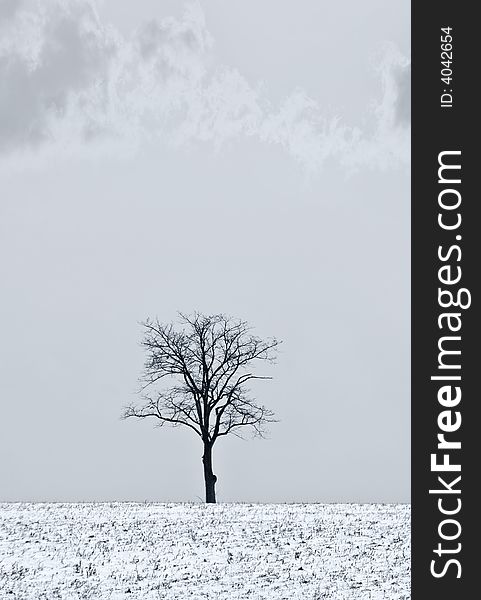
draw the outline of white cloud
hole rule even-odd
[[[160,138],[178,143],[205,142],[218,147],[226,141],[241,136],[256,137],[260,142],[280,145],[307,170],[317,170],[330,157],[352,168],[362,165],[381,167],[409,161],[409,63],[392,49],[386,52],[380,70],[384,90],[382,98],[374,109],[375,125],[370,133],[344,124],[339,117],[326,117],[316,102],[301,90],[296,90],[278,107],[272,106],[265,91],[254,87],[237,71],[228,67],[214,67],[213,41],[205,25],[203,14],[198,4],[189,6],[180,20],[171,18],[147,23],[127,39],[114,29],[100,21],[93,0],[23,0],[14,4],[8,0],[2,6],[0,25],[0,158],[45,152],[115,149],[133,150],[145,139]]]
[[[345,154],[343,162],[347,165],[356,167],[364,164],[381,168],[386,168],[394,164],[409,164],[410,158],[410,111],[411,89],[411,70],[410,61],[396,50],[393,45],[387,45],[380,54],[377,70],[382,84],[382,94],[380,100],[374,103],[373,111],[374,117],[374,126],[371,132],[360,135],[350,152]]]

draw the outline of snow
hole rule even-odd
[[[176,504],[100,503],[52,504],[15,503],[0,505],[0,595],[1,599],[30,600],[83,599],[102,600],[206,600],[300,600],[343,599],[395,600],[410,599],[410,509],[409,505],[353,504]]]

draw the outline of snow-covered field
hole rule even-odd
[[[406,505],[346,505],[299,504],[291,505],[231,504],[210,505],[196,504],[161,504],[104,503],[100,504],[0,504],[0,599],[24,600],[88,599],[93,600],[158,600],[162,599],[263,600],[368,599],[372,600],[405,599],[410,598],[410,508]]]

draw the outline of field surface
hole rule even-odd
[[[274,505],[248,504],[224,504],[218,505],[184,504],[88,503],[84,504],[0,504],[0,599],[24,600],[88,599],[93,600],[317,600],[330,598],[336,600],[397,600],[410,598],[410,509],[408,505],[302,504]]]

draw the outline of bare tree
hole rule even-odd
[[[180,328],[154,320],[148,320],[142,323],[144,330],[142,345],[147,355],[141,380],[142,405],[127,406],[122,417],[150,418],[157,419],[159,425],[184,426],[191,429],[201,438],[203,445],[203,462],[206,502],[216,503],[215,487],[217,479],[212,467],[212,449],[218,438],[230,434],[240,436],[244,428],[250,428],[257,436],[264,437],[266,423],[274,422],[273,413],[250,397],[247,385],[249,381],[271,379],[253,372],[254,363],[261,361],[274,362],[279,341],[274,338],[263,340],[255,336],[246,322],[221,315],[208,316],[197,313],[191,316],[180,314]]]

